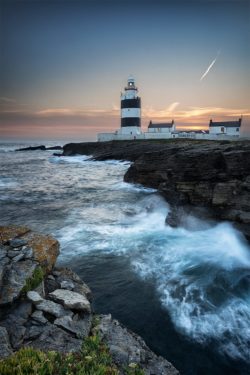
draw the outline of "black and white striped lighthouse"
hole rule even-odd
[[[121,134],[130,134],[134,136],[141,134],[141,99],[137,94],[138,90],[135,84],[135,80],[131,75],[128,79],[127,85],[124,90],[124,93],[121,94]]]

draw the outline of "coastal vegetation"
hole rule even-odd
[[[29,347],[25,347],[6,359],[0,361],[0,374],[3,375],[118,375],[119,371],[117,367],[113,362],[107,346],[102,342],[100,337],[98,334],[86,338],[83,342],[82,348],[79,353],[70,353],[64,354],[54,351],[45,352]],[[124,374],[129,375],[144,375],[144,372],[135,364],[131,362],[124,370]]]

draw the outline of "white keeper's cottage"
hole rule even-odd
[[[171,121],[173,122],[167,123],[152,123],[152,121],[151,120],[148,126],[148,132],[151,133],[171,133],[175,131],[175,127],[174,120]]]
[[[241,122],[242,122],[242,118],[238,118],[240,119],[236,121],[218,122],[214,122],[211,118],[209,125],[209,134],[219,135],[224,134],[231,136],[239,136],[240,132]]]

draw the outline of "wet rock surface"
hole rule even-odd
[[[22,228],[14,227],[0,227],[1,244],[0,249],[0,263],[2,267],[0,290],[1,295],[0,306],[0,360],[7,357],[20,348],[28,346],[45,351],[53,350],[63,353],[80,352],[83,340],[90,335],[98,333],[109,348],[113,361],[117,366],[121,375],[125,374],[123,365],[138,364],[147,375],[173,375],[179,372],[166,360],[157,356],[149,349],[141,338],[123,327],[109,315],[100,317],[98,325],[93,325],[95,315],[92,310],[91,303],[91,292],[87,285],[73,272],[69,269],[55,267],[54,264],[59,253],[59,244],[54,238],[33,232],[26,228]],[[42,267],[44,274],[38,285],[29,284],[30,291],[22,288],[32,276],[36,267]],[[15,254],[8,255],[13,251],[25,255],[15,262]],[[24,262],[29,262],[29,267],[24,267]],[[17,264],[21,267],[17,273]],[[19,277],[17,283],[16,273]],[[13,282],[17,287],[13,288]]]

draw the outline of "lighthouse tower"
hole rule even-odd
[[[131,136],[128,138],[136,138],[136,136],[141,134],[141,101],[140,97],[138,97],[137,93],[138,91],[135,85],[135,81],[133,77],[129,76],[127,83],[127,85],[124,90],[124,93],[121,94],[121,127],[118,134],[129,135]]]

